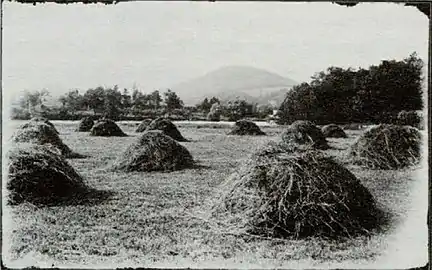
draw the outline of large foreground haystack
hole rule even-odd
[[[139,137],[137,141],[130,145],[127,149],[115,162],[112,167],[113,170],[132,171],[171,171],[178,170],[190,167],[194,164],[192,156],[186,148],[170,137],[166,135],[161,131],[147,131]]]
[[[347,136],[343,129],[338,126],[339,125],[334,124],[330,124],[325,126],[321,128],[321,130],[323,134],[326,138],[346,138]]]
[[[298,120],[292,123],[285,131],[282,135],[282,139],[285,143],[292,144],[292,143],[309,146],[312,148],[320,149],[324,150],[329,148],[325,137],[321,130],[314,124],[309,121]]]
[[[45,145],[49,144],[57,148],[64,157],[69,158],[79,158],[84,156],[73,152],[67,145],[63,143],[63,142],[59,136],[52,127],[42,122],[34,122],[30,121],[25,127],[22,127],[16,131],[12,139],[15,143],[31,143],[41,145]]]
[[[51,123],[47,118],[41,117],[33,117],[30,121],[20,127],[21,129],[26,128],[31,125],[33,125],[39,123],[43,123],[51,127],[55,133],[59,134],[58,130],[55,128],[54,124]]]
[[[123,137],[127,136],[115,122],[109,119],[102,119],[95,123],[93,127],[91,128],[90,133],[91,136],[97,136],[110,137],[112,136]]]
[[[153,120],[151,119],[146,119],[142,121],[137,128],[135,132],[140,133],[140,132],[144,132],[149,125]]]
[[[183,142],[187,142],[188,140],[184,138],[180,132],[177,128],[169,119],[162,118],[158,118],[154,120],[153,120],[146,129],[146,131],[156,130],[160,130],[161,131],[166,135],[178,141]]]
[[[387,124],[380,124],[382,125],[375,126],[366,131],[354,144],[351,148],[350,155],[355,163],[364,166],[375,169],[394,169],[403,168],[418,163],[420,158],[420,152],[421,136],[419,131],[415,128],[408,126],[391,125]]]
[[[94,124],[94,122],[92,118],[90,117],[83,117],[79,123],[79,125],[77,131],[80,132],[86,132],[90,131]]]
[[[83,181],[82,177],[74,170],[62,156],[58,154],[57,149],[51,146],[30,144],[16,144],[8,153],[9,168],[8,169],[8,177],[6,186],[8,193],[8,203],[13,204],[19,204],[25,202],[29,202],[35,204],[46,204],[59,202],[72,197],[80,193],[87,192],[87,188]]]
[[[266,135],[254,122],[247,120],[238,120],[240,121],[236,121],[234,126],[230,132],[227,134],[232,135]]]
[[[279,149],[276,143],[257,152],[235,173],[225,182],[221,188],[220,198],[212,209],[212,216],[226,228],[241,233],[257,234],[268,237],[289,237],[298,238],[310,236],[325,236],[329,237],[350,236],[360,233],[365,233],[377,226],[378,222],[378,212],[373,197],[369,192],[351,172],[331,159],[314,151],[298,152],[287,149]]]

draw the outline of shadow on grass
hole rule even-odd
[[[89,155],[85,155],[74,152],[72,152],[66,155],[65,156],[66,159],[85,159],[90,157]]]
[[[73,195],[62,197],[53,197],[55,196],[45,197],[33,198],[29,201],[26,200],[25,202],[30,203],[37,207],[67,206],[92,206],[100,204],[106,201],[116,193],[114,191],[106,190],[99,190],[92,188],[87,187],[80,190],[76,190]],[[8,205],[19,205],[20,203],[24,203],[24,201],[17,203],[11,203],[9,200]]]

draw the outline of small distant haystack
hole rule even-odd
[[[194,162],[192,156],[186,148],[170,137],[166,135],[161,131],[155,130],[157,131],[146,131],[137,141],[130,145],[127,149],[113,164],[112,169],[130,172],[131,171],[170,171],[179,170],[193,166]]]
[[[253,155],[238,171],[231,175],[223,185],[217,201],[212,207],[211,216],[227,230],[270,237],[285,238],[283,237],[301,238],[310,236],[345,237],[367,232],[378,225],[378,212],[373,198],[370,193],[351,172],[331,159],[313,151],[297,152],[279,148],[274,144],[262,149]]]
[[[257,136],[262,135],[266,135],[254,122],[247,120],[238,120],[240,121],[236,121],[234,126],[230,132],[227,134],[232,135],[255,135]]]
[[[7,199],[9,204],[15,205],[25,202],[29,202],[35,204],[47,204],[59,202],[74,196],[87,190],[82,177],[69,164],[53,147],[44,145],[26,144],[16,144],[8,153],[8,177],[6,187],[8,194]]]
[[[86,132],[90,131],[94,124],[94,122],[92,118],[90,117],[85,117],[83,118],[82,118],[79,124],[77,131],[80,132]]]
[[[282,135],[282,139],[285,143],[292,144],[292,143],[309,146],[313,148],[324,150],[329,148],[327,141],[324,135],[320,129],[316,125],[309,121],[298,120],[294,122],[286,129]]]
[[[420,115],[415,111],[405,111],[403,110],[402,112],[401,110],[397,116],[397,123],[400,125],[408,125],[413,127],[420,128],[422,120]]]
[[[161,118],[157,118],[150,123],[146,130],[147,131],[155,130],[159,130],[163,132],[166,135],[176,140],[177,141],[183,142],[187,142],[188,140],[184,138],[180,132],[177,128],[169,119]]]
[[[115,122],[109,119],[102,119],[95,123],[93,127],[91,128],[90,133],[91,136],[97,136],[110,137],[112,136],[123,137],[127,136],[120,128]]]
[[[326,138],[330,137],[331,138],[346,138],[347,136],[343,129],[341,128],[337,125],[333,124],[328,124],[330,125],[323,126],[321,130],[323,134]]]
[[[84,156],[73,152],[61,139],[51,126],[42,122],[34,122],[30,121],[24,128],[24,126],[17,130],[12,138],[13,142],[20,143],[31,143],[41,145],[45,145],[49,144],[57,148],[64,157],[69,158],[79,158]]]
[[[151,119],[146,119],[142,121],[137,128],[135,132],[139,133],[144,132],[149,125],[153,120]]]
[[[351,148],[350,155],[354,163],[374,169],[398,169],[419,163],[420,153],[421,135],[419,131],[415,128],[408,126],[382,124],[373,127],[366,131],[354,144]]]
[[[33,117],[29,122],[21,126],[21,128],[26,128],[30,125],[34,124],[35,123],[43,123],[51,127],[55,133],[59,134],[58,130],[55,127],[47,118],[41,117]]]

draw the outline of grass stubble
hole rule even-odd
[[[65,123],[58,127],[64,142],[83,154],[89,154],[88,159],[75,159],[68,161],[84,178],[89,186],[102,190],[111,190],[115,192],[106,202],[89,206],[68,206],[40,208],[27,204],[7,208],[9,226],[4,231],[4,249],[8,253],[2,258],[19,264],[23,258],[35,266],[29,258],[58,266],[75,266],[122,267],[126,266],[167,267],[223,267],[256,268],[281,267],[285,268],[308,267],[332,267],[368,264],[379,258],[388,245],[387,240],[407,214],[411,187],[415,181],[410,170],[370,170],[349,164],[345,164],[376,199],[378,206],[387,212],[392,221],[386,232],[336,241],[322,238],[288,239],[273,239],[237,233],[219,227],[208,219],[208,207],[217,199],[214,195],[220,184],[260,146],[270,141],[284,130],[271,127],[262,129],[270,136],[225,136],[229,129],[195,128],[180,127],[180,131],[193,142],[181,142],[204,167],[172,172],[131,173],[113,172],[105,169],[139,136],[132,126],[120,125],[129,137],[91,137],[84,133],[76,133],[72,124]],[[362,131],[347,131],[348,138],[329,138],[329,145],[334,147],[324,153],[346,163],[345,155],[351,143],[360,135]]]

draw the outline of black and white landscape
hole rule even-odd
[[[350,268],[391,269],[424,266],[428,260],[428,250],[427,81],[429,20],[424,8],[392,3],[361,3],[351,7],[333,3],[187,2],[144,2],[103,5],[62,4],[47,3],[34,6],[9,2],[3,4],[3,213],[3,263],[9,267],[53,267],[96,268],[138,267],[187,268]]]

